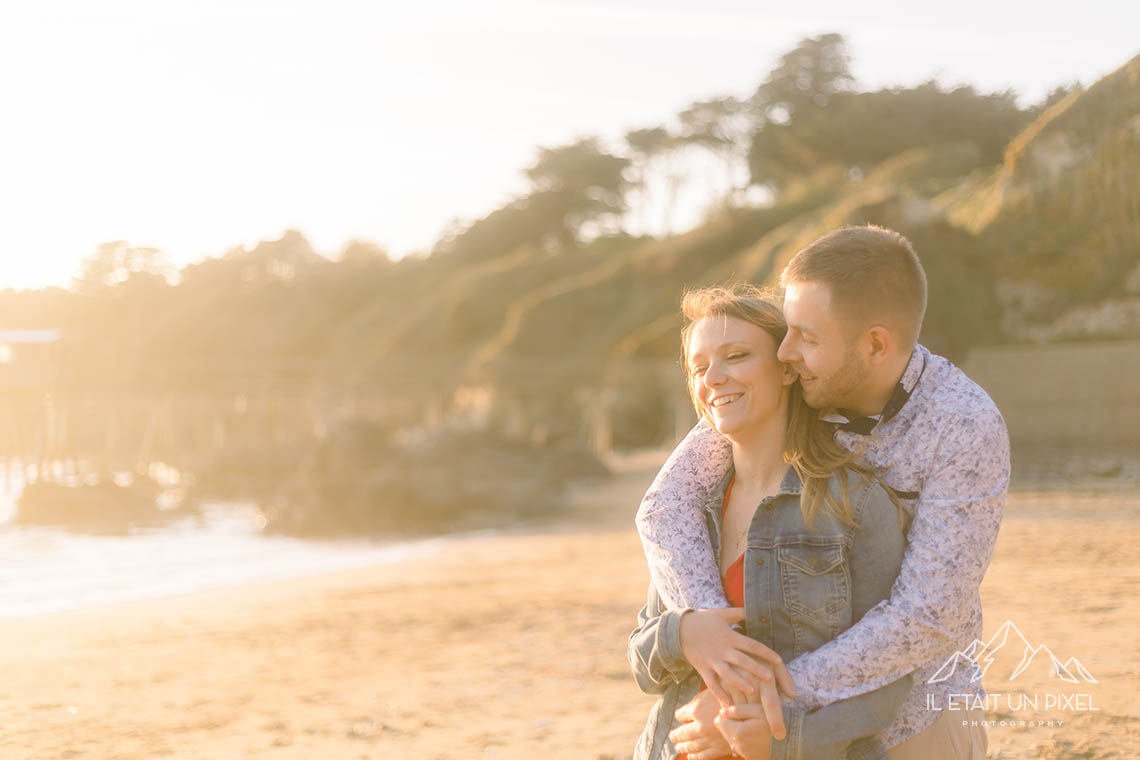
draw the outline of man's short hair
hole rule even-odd
[[[819,238],[794,256],[781,273],[781,286],[797,282],[818,282],[828,286],[832,304],[851,331],[864,329],[879,322],[892,329],[902,349],[912,349],[920,333],[927,302],[927,286],[925,273],[911,244],[902,234],[880,227],[868,225],[841,228]]]

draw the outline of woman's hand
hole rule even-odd
[[[734,695],[746,695],[751,702],[756,702],[756,678],[761,684],[775,682],[789,698],[794,698],[794,683],[779,655],[759,642],[733,630],[730,625],[744,620],[744,608],[729,608],[693,610],[683,614],[680,621],[680,641],[683,654],[723,706],[735,703]],[[784,728],[781,714],[780,729]]]
[[[675,718],[682,723],[670,732],[669,737],[678,753],[687,755],[690,760],[709,760],[729,756],[732,750],[715,723],[720,710],[720,705],[715,696],[709,690],[703,690],[689,702],[675,712]]]
[[[722,709],[714,719],[714,725],[729,744],[731,753],[747,760],[769,760],[771,744],[772,732],[769,728],[769,717],[763,705],[756,704],[734,706]]]

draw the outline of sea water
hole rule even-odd
[[[0,619],[175,595],[243,584],[388,563],[440,550],[446,537],[399,542],[372,540],[308,540],[263,534],[261,516],[254,504],[221,502],[203,504],[201,516],[182,518],[165,526],[122,536],[86,535],[55,528],[16,525],[11,520],[21,484],[0,489]]]

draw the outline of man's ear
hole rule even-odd
[[[885,325],[872,325],[866,334],[869,348],[868,360],[873,365],[878,365],[886,361],[894,345],[893,336]]]

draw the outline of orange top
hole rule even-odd
[[[726,597],[733,607],[744,607],[744,552],[726,569],[722,576]],[[727,507],[733,484],[735,480],[735,475],[733,475],[726,490],[722,508],[722,524]],[[689,760],[686,754],[680,754],[677,760]],[[705,689],[706,685],[702,683],[701,690]]]
[[[733,607],[745,607],[744,590],[744,551],[729,566],[722,577],[727,599]],[[727,508],[729,498],[735,478],[733,474],[727,487],[722,508],[722,525]]]

